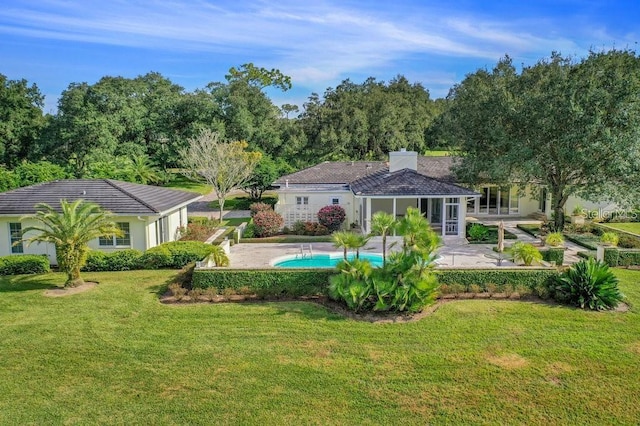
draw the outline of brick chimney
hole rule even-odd
[[[417,152],[413,151],[407,151],[404,147],[399,151],[389,152],[389,171],[390,173],[407,168],[416,171],[417,169]]]

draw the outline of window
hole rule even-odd
[[[103,247],[126,246],[131,246],[130,225],[126,222],[117,222],[116,225],[122,232],[122,236],[100,237],[99,240],[99,246]]]
[[[306,197],[296,197],[296,205],[300,206],[301,205],[308,205],[309,203],[309,197],[305,196]]]
[[[11,254],[19,254],[24,252],[24,249],[22,241],[22,228],[21,223],[9,223]]]
[[[168,233],[169,229],[168,222],[168,217],[164,216],[156,221],[156,240],[157,244],[160,244],[169,241]]]
[[[339,197],[331,197],[330,202],[331,205],[340,205],[341,203],[341,201]]]

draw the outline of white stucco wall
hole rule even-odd
[[[351,223],[359,221],[359,203],[356,203],[352,192],[347,190],[321,190],[317,191],[311,190],[289,188],[289,189],[278,191],[278,202],[274,207],[276,212],[283,216],[285,226],[292,226],[297,220],[313,222],[317,222],[317,213],[323,207],[332,204],[332,198],[336,197],[340,199],[340,206],[345,210],[346,218],[343,226],[349,226]],[[308,197],[308,205],[296,205],[296,197]]]
[[[114,246],[100,246],[98,239],[92,240],[89,244],[90,249],[108,252],[130,248],[144,251],[159,244],[156,239],[156,222],[159,217],[119,216],[115,216],[113,221],[129,223],[131,242],[130,246],[112,247]],[[4,216],[0,218],[0,256],[12,255],[11,250],[9,223],[22,223],[22,229],[35,224],[37,222],[26,220],[21,222],[18,216],[12,217]],[[166,215],[168,224],[167,241],[175,241],[179,238],[178,227],[187,225],[187,215],[186,206],[172,212]],[[24,254],[46,254],[52,264],[57,264],[55,253],[55,248],[53,244],[41,243],[34,243],[28,246],[24,242]],[[24,237],[28,238],[34,233],[27,233]]]

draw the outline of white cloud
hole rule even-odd
[[[539,35],[535,23],[488,21],[478,17],[462,16],[454,10],[431,10],[426,6],[421,8],[419,16],[404,16],[398,11],[392,14],[380,10],[349,7],[340,2],[297,2],[284,0],[277,3],[265,1],[254,3],[242,1],[212,4],[202,0],[186,2],[163,0],[81,2],[50,0],[34,0],[0,8],[0,33],[32,37],[164,50],[224,53],[244,52],[246,57],[268,57],[260,65],[279,68],[302,84],[329,82],[355,72],[366,72],[382,68],[411,55],[433,55],[441,57],[478,58],[493,62],[506,53],[539,57],[553,50],[564,50],[573,54],[577,48],[575,43],[560,36]]]

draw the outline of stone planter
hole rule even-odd
[[[581,226],[584,225],[585,221],[585,217],[581,215],[576,215],[578,216],[571,216],[571,222],[572,224]]]

